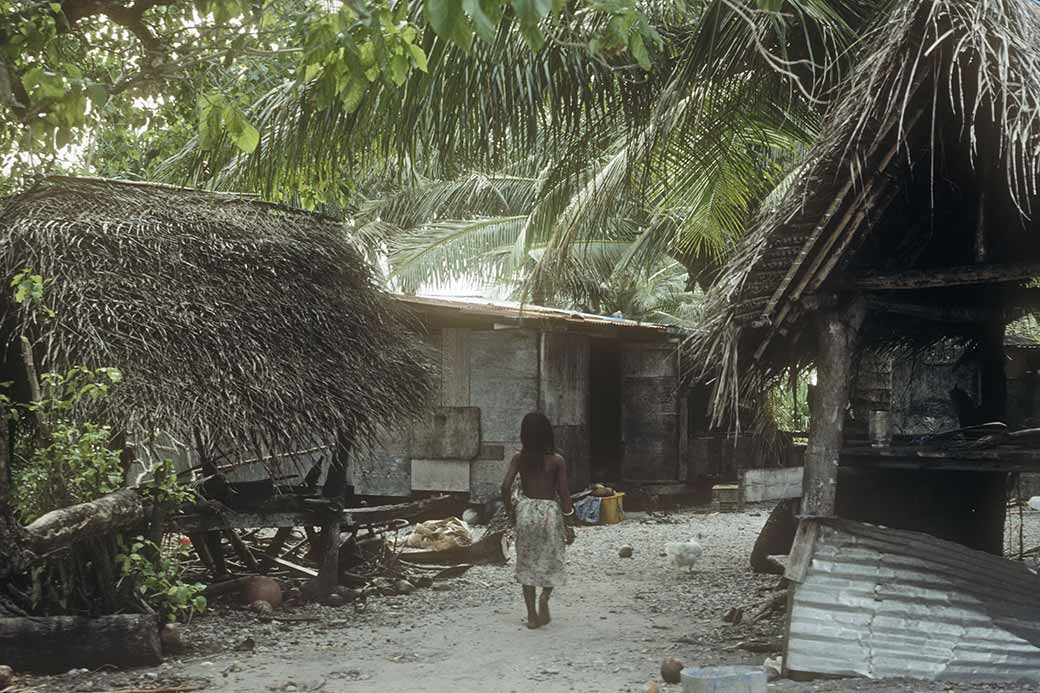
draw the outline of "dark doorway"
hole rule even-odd
[[[621,466],[623,453],[622,430],[622,363],[621,352],[614,342],[593,339],[590,348],[590,473],[592,482],[615,482],[621,479]]]

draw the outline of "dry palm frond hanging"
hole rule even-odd
[[[4,336],[8,341],[24,332],[34,343],[40,371],[59,371],[74,365],[121,368],[125,380],[93,415],[140,439],[159,431],[246,451],[291,450],[347,432],[358,444],[371,440],[378,426],[419,410],[430,387],[428,360],[401,309],[373,283],[371,270],[335,220],[242,197],[154,185],[80,178],[52,178],[0,203],[0,270],[7,279],[27,266],[47,281],[45,303],[55,316],[23,311],[5,300]],[[21,362],[8,357],[4,379],[20,380]]]
[[[1040,198],[1040,6],[1033,0],[915,0],[895,4],[864,41],[854,69],[827,110],[821,135],[780,203],[763,211],[707,296],[704,328],[688,345],[691,376],[714,384],[716,416],[735,416],[743,393],[755,393],[783,378],[790,368],[804,367],[816,357],[811,331],[800,327],[815,309],[813,295],[855,260],[860,268],[880,268],[883,262],[897,263],[912,254],[890,249],[888,256],[857,255],[867,229],[884,231],[883,216],[889,207],[918,215],[924,226],[935,225],[929,214],[947,204],[972,217],[975,199],[950,186],[942,167],[959,161],[956,176],[983,179],[1001,216],[996,228],[1038,229],[1035,208]],[[878,331],[883,340],[934,340],[952,334],[919,323],[888,321]],[[892,226],[903,229],[912,223],[896,217]]]

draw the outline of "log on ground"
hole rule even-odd
[[[39,557],[89,538],[106,535],[144,523],[149,516],[150,507],[134,489],[122,489],[97,499],[50,512],[42,516],[25,528],[31,548]]]
[[[139,614],[122,614],[93,618],[65,616],[14,618],[0,618],[0,650],[4,663],[18,671],[38,673],[60,673],[75,668],[95,669],[104,665],[127,666],[151,666],[161,663],[162,657],[158,620],[155,615]]]

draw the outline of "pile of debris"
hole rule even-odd
[[[260,618],[269,620],[283,602],[289,605],[318,602],[331,606],[352,604],[361,609],[369,597],[410,594],[419,589],[433,586],[438,581],[458,576],[477,563],[506,563],[506,528],[496,514],[479,539],[464,520],[451,516],[419,521],[423,517],[441,514],[452,502],[446,497],[377,508],[359,508],[355,514],[368,520],[351,522],[339,536],[338,583],[328,592],[316,589],[323,552],[321,535],[312,527],[223,531],[228,542],[218,542],[220,557],[200,551],[198,560],[192,567],[194,578],[206,582],[217,565],[231,570],[206,588],[207,598],[238,595],[241,605],[256,612]]]

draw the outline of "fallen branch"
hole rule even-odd
[[[773,597],[760,606],[760,609],[753,614],[750,619],[750,623],[756,623],[766,618],[775,612],[781,612],[786,610],[788,594],[784,592]]]
[[[149,505],[134,489],[122,489],[95,500],[75,505],[46,513],[25,528],[30,547],[38,556],[50,554],[89,538],[111,534],[117,530],[131,527],[144,522],[150,509]]]

